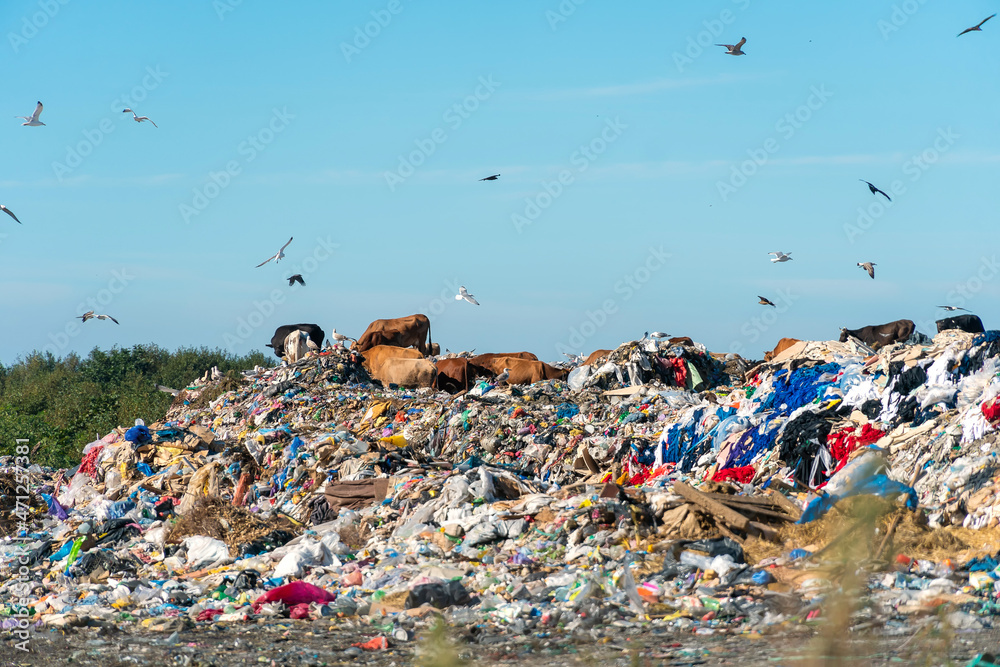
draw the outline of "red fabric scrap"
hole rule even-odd
[[[388,647],[387,639],[383,636],[379,636],[370,640],[370,641],[362,643],[361,642],[352,644],[353,647],[360,648],[367,651],[386,650]]]
[[[104,447],[103,444],[92,448],[83,458],[79,467],[79,472],[86,474],[93,479],[96,479],[97,471],[97,460]]]
[[[309,617],[310,609],[310,603],[301,603],[291,607],[290,612],[290,619],[301,619]]]
[[[984,416],[988,421],[993,422],[1000,419],[1000,401],[994,401],[988,404],[986,403],[982,404],[981,409]]]
[[[197,617],[197,621],[214,621],[215,617],[224,614],[223,610],[219,609],[210,609],[212,608],[202,610]]]
[[[253,605],[254,612],[258,614],[262,604],[279,601],[290,607],[304,603],[308,604],[314,602],[321,604],[336,601],[336,594],[309,583],[300,581],[296,581],[276,588],[269,591],[257,598]]]
[[[718,482],[736,481],[740,483],[746,484],[751,482],[756,474],[756,469],[752,466],[744,466],[725,469],[716,472],[711,481]]]
[[[828,447],[832,456],[838,463],[834,471],[839,471],[847,462],[849,457],[857,448],[873,444],[886,434],[882,431],[865,423],[858,434],[854,428],[846,428],[840,431],[830,433],[828,437]]]

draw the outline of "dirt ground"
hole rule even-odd
[[[82,628],[67,632],[43,631],[31,635],[31,653],[16,651],[8,638],[0,646],[0,663],[3,667],[44,665],[141,665],[198,667],[248,665],[360,665],[442,667],[513,665],[557,667],[609,667],[759,665],[949,665],[964,666],[979,653],[995,651],[1000,647],[1000,631],[994,630],[940,637],[919,634],[915,636],[830,638],[806,629],[760,637],[721,634],[701,636],[661,629],[608,629],[573,637],[557,634],[514,637],[471,631],[419,632],[412,642],[391,641],[388,650],[361,653],[350,644],[370,639],[377,633],[364,627],[331,627],[328,621],[229,626],[217,624],[167,637],[146,632],[133,634],[110,628]]]

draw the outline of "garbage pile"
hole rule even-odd
[[[25,457],[0,457],[0,606],[4,628],[18,627],[20,618],[47,629],[109,624],[172,633],[198,624],[243,623],[263,618],[320,619],[369,629],[368,651],[411,640],[415,624],[439,616],[468,630],[468,640],[487,644],[500,636],[561,631],[600,637],[651,624],[694,633],[762,633],[823,618],[846,573],[862,572],[864,627],[898,635],[943,618],[925,612],[945,606],[947,622],[965,629],[987,627],[998,608],[1000,480],[996,442],[1000,410],[1000,331],[976,335],[947,330],[925,344],[896,344],[874,352],[859,342],[801,342],[755,367],[733,355],[713,355],[691,341],[628,342],[591,365],[576,365],[567,378],[518,387],[481,382],[459,395],[373,384],[355,354],[335,346],[275,368],[247,371],[242,381],[209,373],[178,395],[164,422],[117,429],[85,447],[80,465],[70,470],[44,470]]]

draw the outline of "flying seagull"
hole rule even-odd
[[[862,268],[867,271],[867,272],[872,279],[876,278],[875,277],[875,273],[874,268],[877,264],[869,262],[862,263],[857,263],[857,266]]]
[[[500,176],[500,174],[496,174],[478,180],[483,181],[493,181],[497,180]]]
[[[30,117],[22,116],[14,116],[17,118],[21,118],[27,122],[22,123],[22,126],[44,126],[45,124],[38,120],[43,108],[42,104],[39,100],[33,113]]]
[[[297,281],[300,285],[305,286],[304,280],[301,274],[294,274],[287,279],[290,287],[294,285]]]
[[[771,252],[767,254],[776,256],[771,259],[772,263],[781,263],[792,260],[790,256],[791,253],[784,253],[779,251],[777,252]]]
[[[469,294],[465,286],[460,286],[459,294],[455,296],[455,300],[464,300],[476,306],[480,305],[473,295]]]
[[[289,240],[277,253],[255,267],[258,268],[271,261],[279,262],[283,258],[285,257],[284,251],[287,246],[293,241],[293,237],[289,239]]]
[[[937,306],[949,312],[960,311],[971,312],[964,308],[946,305]]]
[[[863,179],[858,179],[862,182],[865,182],[868,186],[870,190],[873,195],[880,194],[885,197],[888,201],[892,201],[890,197],[883,191],[871,183]]]
[[[746,55],[741,49],[742,46],[744,46],[747,40],[744,36],[738,43],[734,45],[726,44],[716,44],[716,46],[721,46],[727,49],[727,54],[735,56]]]
[[[158,127],[155,122],[151,120],[148,116],[139,116],[130,108],[125,108],[122,113],[132,113],[135,121],[139,123],[146,121],[150,122],[154,127]]]
[[[4,205],[0,204],[0,209],[15,220],[19,224],[21,224],[20,220],[16,216],[11,210]]]
[[[581,355],[576,354],[572,354],[564,352],[563,355],[567,357],[572,363],[577,364],[582,364],[586,359]]]
[[[996,16],[996,14],[993,14],[985,19],[975,26],[962,31],[962,32],[957,35],[959,37],[967,33],[975,31],[982,31],[982,25],[988,21]]]
[[[766,297],[760,296],[758,294],[759,302],[757,302],[761,305],[765,305],[769,306],[776,307],[776,305],[768,299]]]
[[[81,319],[84,323],[90,319],[106,320],[110,320],[116,324],[120,324],[117,320],[109,315],[105,314],[95,314],[95,311],[91,310],[77,317]]]

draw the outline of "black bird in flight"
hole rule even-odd
[[[760,305],[765,305],[769,306],[776,307],[775,304],[765,297],[761,296],[758,295]]]
[[[873,195],[880,194],[885,197],[888,201],[892,201],[890,197],[883,191],[871,183],[863,179],[858,179],[862,182],[865,182],[868,186],[870,190]]]
[[[493,181],[497,180],[500,176],[500,174],[496,174],[478,180],[483,181]]]
[[[302,285],[305,286],[304,280],[301,274],[294,274],[287,279],[290,287],[294,285],[297,282]]]
[[[996,14],[993,14],[985,19],[981,22],[975,26],[967,29],[963,31],[957,35],[959,37],[967,33],[975,31],[982,31],[982,25],[988,21],[996,16]]]
[[[19,224],[21,224],[20,220],[16,216],[13,212],[4,205],[0,204],[0,209],[14,219]]]

